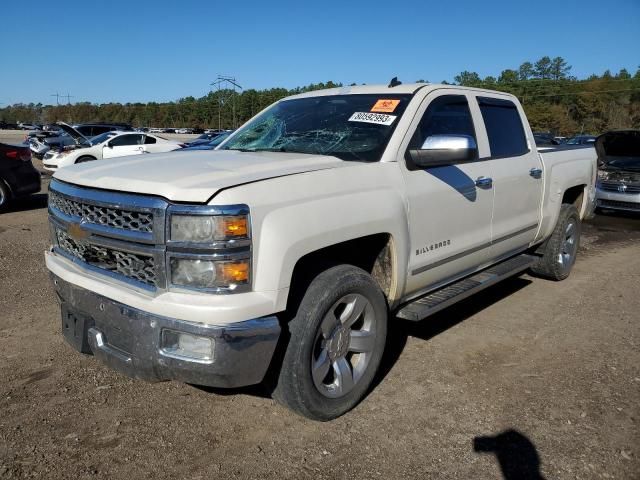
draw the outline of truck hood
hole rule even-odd
[[[245,183],[318,170],[344,167],[350,164],[335,157],[292,153],[268,152],[257,152],[253,153],[225,150],[216,151],[178,151],[161,154],[138,155],[83,163],[58,170],[54,175],[56,179],[76,185],[111,190],[160,196],[172,201],[200,203],[205,203],[220,190]]]

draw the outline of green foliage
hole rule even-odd
[[[135,126],[164,127],[235,128],[274,102],[284,97],[320,89],[339,87],[343,84],[327,81],[287,90],[283,88],[274,88],[263,90],[248,89],[240,93],[230,90],[212,91],[199,99],[191,96],[167,103],[119,103],[97,104],[83,102],[67,105],[18,104],[0,108],[0,120],[10,123],[23,122],[50,123],[57,121],[64,121],[68,123],[81,123],[98,121],[130,123]]]
[[[633,77],[625,68],[614,77],[608,69],[601,75],[591,75],[585,80],[579,80],[570,75],[571,67],[563,57],[552,57],[544,56],[534,63],[525,62],[517,69],[504,69],[497,80],[490,76],[481,81],[479,75],[474,72],[464,71],[455,77],[456,84],[504,91],[516,95],[523,105],[530,123],[534,131],[550,131],[559,135],[572,135],[578,133],[589,133],[596,134],[613,129],[640,128],[640,67]]]
[[[456,84],[503,91],[516,95],[523,105],[533,129],[563,135],[572,135],[578,133],[599,133],[611,129],[633,128],[640,129],[640,67],[632,74],[623,68],[615,76],[608,70],[601,75],[594,74],[581,81],[570,75],[571,67],[564,58],[544,56],[534,63],[524,62],[516,69],[504,69],[498,77],[488,76],[482,79],[477,72],[464,71],[454,77]],[[232,90],[212,91],[199,99],[191,96],[167,103],[112,103],[99,105],[85,102],[68,105],[16,104],[0,109],[0,120],[13,123],[18,121],[48,123],[60,120],[70,123],[97,121],[124,122],[137,126],[166,127],[232,128],[241,124],[274,102],[286,96],[327,88],[339,87],[343,85],[328,81],[292,89],[274,88],[261,90],[247,89],[239,93]]]

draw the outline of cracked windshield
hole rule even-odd
[[[367,95],[338,95],[304,98],[281,101],[256,118],[243,128],[225,145],[224,149],[253,152],[270,151],[334,156],[344,160],[373,162],[379,161],[394,130],[412,95]]]

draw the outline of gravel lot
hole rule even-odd
[[[571,278],[559,284],[526,276],[507,281],[418,325],[396,320],[378,385],[358,408],[336,421],[320,424],[298,417],[271,401],[260,387],[231,391],[205,389],[173,382],[152,384],[131,380],[72,350],[61,340],[58,309],[42,258],[48,243],[45,191],[16,203],[0,220],[0,478],[174,478],[196,479],[227,478],[296,479],[370,478],[553,479],[640,478],[640,216],[602,215],[584,226],[580,255]]]

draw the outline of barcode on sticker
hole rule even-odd
[[[355,112],[349,119],[348,121],[369,123],[381,125],[391,125],[398,116],[384,114],[364,112]]]

